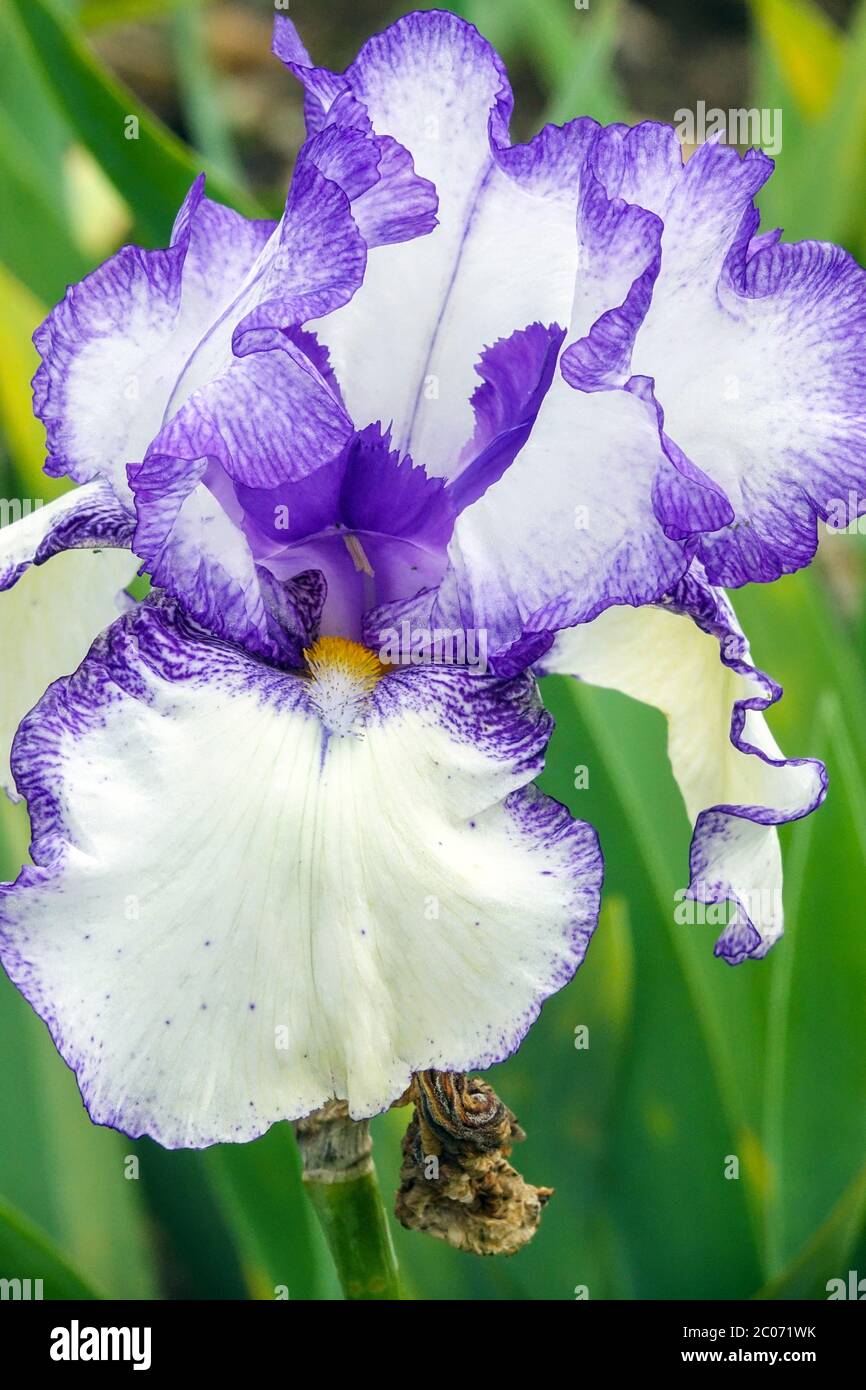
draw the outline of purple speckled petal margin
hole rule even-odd
[[[358,713],[359,731],[329,735],[321,713],[334,691],[320,694],[315,680],[270,668],[193,628],[172,604],[148,601],[105,633],[73,677],[56,682],[21,727],[12,756],[33,823],[33,865],[0,891],[0,956],[9,975],[44,1019],[77,1080],[92,1119],[175,1148],[250,1140],[279,1120],[305,1114],[335,1094],[347,1097],[357,1119],[388,1107],[419,1069],[472,1070],[502,1059],[516,1049],[548,995],[566,983],[582,960],[597,918],[603,864],[594,832],[529,784],[540,770],[551,725],[531,676],[508,682],[443,667],[402,668],[384,676]]]
[[[763,956],[782,932],[782,867],[776,826],[809,815],[825,798],[827,782],[823,765],[815,759],[784,759],[764,719],[764,712],[781,697],[781,688],[753,664],[745,637],[723,592],[709,585],[697,562],[662,604],[637,609],[610,609],[594,622],[562,633],[537,668],[539,674],[567,674],[613,689],[662,709],[669,722],[668,748],[672,766],[694,826],[690,855],[690,884],[679,896],[685,921],[690,919],[688,902],[700,903],[704,909],[729,903],[736,908],[727,919],[715,913],[694,918],[724,925],[715,953],[732,964]]]

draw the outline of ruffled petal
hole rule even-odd
[[[75,669],[84,657],[95,636],[116,619],[125,606],[122,591],[133,578],[137,565],[127,552],[113,548],[127,546],[133,521],[118,505],[108,488],[92,483],[34,511],[24,519],[0,529],[0,611],[0,630],[5,658],[0,691],[0,784],[12,794],[9,752],[19,723],[53,681]],[[52,556],[55,562],[46,569],[40,567]]]
[[[205,199],[203,177],[195,182],[178,216],[169,249],[148,251],[129,245],[72,288],[33,336],[43,361],[34,379],[34,406],[48,433],[47,472],[56,476],[67,474],[82,483],[100,477],[110,481],[121,498],[128,496],[124,465],[141,458],[158,428],[182,367],[235,288],[247,275],[273,231],[274,223],[248,220]]]
[[[746,246],[734,250],[711,298],[688,286],[662,298],[639,335],[635,357],[646,369],[651,362],[658,396],[664,405],[669,432],[699,466],[722,484],[734,508],[732,524],[701,540],[698,552],[713,583],[732,586],[775,579],[810,563],[817,545],[817,520],[844,514],[847,522],[866,510],[866,274],[842,249],[818,242],[768,245],[752,254]],[[663,361],[662,340],[681,343],[682,371],[671,371],[671,354]],[[692,355],[709,342],[713,344],[711,368]]]
[[[373,136],[376,153],[376,178],[353,199],[353,215],[368,247],[403,241],[426,235],[436,226],[438,201],[435,185],[416,174],[411,153],[389,135]],[[314,67],[291,19],[277,15],[274,24],[273,51],[305,88],[305,113],[308,133],[313,136],[327,131],[329,127],[350,128],[372,135],[372,123],[365,107],[353,94],[346,76]]]
[[[571,674],[587,682],[611,688],[661,709],[668,721],[668,753],[694,829],[690,857],[690,885],[685,896],[707,906],[728,901],[736,907],[714,951],[732,964],[764,955],[783,932],[782,867],[776,826],[811,813],[826,795],[826,774],[821,763],[812,759],[784,759],[767,725],[763,712],[781,697],[781,688],[753,665],[746,640],[725,595],[691,572],[662,606],[610,609],[594,622],[562,633],[540,667],[547,673]]]
[[[655,506],[655,498],[680,477],[661,445],[655,413],[629,392],[580,394],[557,374],[543,402],[527,443],[501,478],[459,516],[449,551],[450,569],[435,600],[432,620],[435,626],[474,628],[487,632],[490,652],[503,654],[528,636],[585,622],[612,604],[641,604],[659,598],[679,580],[689,560],[681,542],[668,538]]]
[[[620,212],[639,220],[642,208],[657,214],[665,226],[658,252],[635,256],[636,276],[622,305],[607,310],[563,356],[563,373],[579,390],[633,389],[658,403],[663,445],[677,466],[677,455],[714,483],[731,509],[727,518],[715,504],[707,515],[696,550],[712,583],[731,586],[775,579],[810,562],[816,548],[818,518],[844,524],[866,508],[866,275],[846,252],[824,243],[779,244],[779,232],[758,236],[754,196],[772,172],[772,162],[755,150],[742,157],[726,146],[705,144],[682,168],[642,126],[631,132],[605,131],[592,150],[592,164],[613,214],[621,197],[640,205]]]
[[[414,1071],[425,1068],[470,1070],[504,1057],[517,1046],[545,1000],[580,964],[596,919],[602,871],[595,834],[528,784],[540,769],[550,726],[529,677],[510,683],[422,666],[388,673],[357,703],[358,725],[336,734],[335,705],[347,693],[315,667],[313,679],[274,671],[192,630],[169,608],[149,603],[105,634],[76,675],[55,685],[21,728],[13,759],[34,823],[33,863],[0,900],[0,954],[7,971],[42,1016],[77,1077],[92,1119],[173,1147],[250,1139],[278,1120],[304,1114],[334,1095],[346,1097],[355,1118],[378,1112],[401,1094]]]
[[[233,516],[204,479],[215,474],[205,459],[177,459],[156,455],[131,471],[138,517],[134,543],[155,585],[181,601],[187,613],[214,635],[238,643],[257,656],[293,664],[298,660],[301,648],[283,629],[266,597],[263,579],[237,515]],[[226,502],[231,502],[231,484],[223,476],[216,487]]]
[[[127,497],[126,464],[140,461],[157,433],[193,393],[224,373],[236,356],[262,350],[261,330],[285,331],[347,303],[363,279],[368,248],[396,236],[414,236],[430,230],[435,221],[435,189],[415,177],[409,155],[394,142],[348,124],[333,124],[307,142],[299,154],[281,222],[247,219],[204,198],[204,177],[197,178],[178,215],[169,249],[148,251],[129,245],[69,292],[34,335],[43,362],[34,380],[35,406],[48,431],[48,471],[84,482],[100,476],[110,480],[121,497]]]
[[[550,387],[565,333],[559,326],[534,323],[487,348],[475,368],[482,381],[472,395],[471,403],[475,416],[475,432],[463,451],[460,466],[450,481],[448,491],[458,512],[480,497],[505,472],[528,439],[544,398]]]
[[[305,67],[293,45],[285,51],[312,98],[307,106],[327,107],[335,83],[359,102],[379,135],[390,135],[411,151],[418,173],[434,182],[439,198],[439,225],[431,235],[395,248],[369,264],[364,284],[350,304],[316,327],[329,348],[352,416],[360,426],[375,420],[393,421],[395,445],[431,473],[450,477],[473,430],[471,402],[478,353],[533,321],[566,323],[570,315],[577,260],[575,217],[579,171],[598,126],[587,118],[563,128],[548,127],[527,146],[511,146],[507,137],[512,99],[502,62],[475,28],[451,13],[428,11],[409,14],[366,44],[355,61],[341,77]]]
[[[207,459],[219,465],[231,479],[252,487],[269,487],[311,473],[338,453],[353,433],[352,422],[325,380],[288,334],[275,330],[262,330],[245,336],[246,355],[232,360],[225,371],[195,391],[150,444],[144,460],[163,457],[173,459]]]

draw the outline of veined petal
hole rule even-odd
[[[780,244],[778,231],[756,236],[759,219],[752,200],[772,171],[772,162],[754,149],[742,158],[731,148],[711,143],[700,148],[681,170],[672,156],[647,158],[646,136],[634,151],[638,129],[623,135],[606,130],[593,147],[592,166],[610,198],[624,196],[663,219],[660,255],[649,258],[621,307],[608,310],[563,356],[563,373],[579,389],[636,388],[664,409],[663,444],[676,465],[678,452],[693,469],[712,479],[731,507],[728,519],[713,505],[696,550],[712,583],[731,586],[777,578],[810,562],[817,544],[817,518],[845,523],[866,509],[866,274],[844,250],[819,242]]]
[[[314,472],[318,466],[333,458],[353,434],[353,425],[333,391],[292,337],[274,328],[244,332],[245,355],[231,360],[226,370],[195,391],[154,439],[145,456],[146,460],[162,457],[174,459],[207,459],[219,464],[229,477],[251,487],[268,487]]]
[[[0,600],[0,634],[6,656],[0,690],[0,785],[12,794],[9,752],[18,724],[53,681],[75,669],[86,654],[91,642],[124,608],[122,591],[135,575],[136,562],[126,551],[112,548],[128,544],[133,519],[119,507],[108,487],[92,483],[39,508],[18,522],[0,528]],[[53,555],[54,563],[46,569],[40,566]]]
[[[610,609],[592,623],[561,633],[541,665],[545,673],[571,674],[587,682],[612,688],[660,709],[668,720],[668,753],[693,826],[688,896],[704,904],[732,902],[737,910],[716,944],[716,953],[732,964],[764,955],[783,932],[782,867],[776,826],[811,813],[827,793],[823,764],[813,759],[784,759],[767,725],[763,712],[781,697],[781,688],[753,665],[746,640],[725,595],[691,572],[662,606]]]
[[[490,653],[501,653],[526,636],[586,622],[611,604],[641,604],[657,599],[679,580],[689,561],[682,544],[667,537],[653,503],[665,481],[680,477],[660,444],[658,422],[644,402],[623,391],[584,394],[572,388],[557,374],[542,404],[527,443],[501,478],[458,517],[449,552],[451,571],[435,602],[434,625],[470,627],[486,631]]]
[[[141,458],[158,428],[183,365],[256,261],[276,224],[249,220],[204,198],[204,177],[197,179],[179,213],[169,249],[148,251],[128,245],[70,290],[33,336],[43,361],[34,379],[34,409],[48,430],[48,472],[56,476],[67,474],[82,483],[98,477],[108,478],[120,497],[128,497],[125,465]]]
[[[376,179],[353,199],[353,215],[368,247],[407,240],[425,235],[435,227],[438,201],[434,184],[416,175],[411,153],[387,134],[372,138],[376,152]],[[326,133],[330,126],[372,134],[372,123],[365,106],[354,96],[346,76],[314,67],[292,21],[286,16],[276,15],[274,25],[273,51],[304,87],[307,130],[311,136]]]
[[[817,545],[817,520],[845,515],[845,523],[866,511],[866,274],[845,251],[821,242],[766,245],[753,253],[745,246],[735,248],[711,297],[695,284],[659,296],[637,340],[636,361],[653,369],[669,432],[703,470],[722,484],[735,510],[733,524],[701,540],[698,552],[713,582],[730,586],[775,579],[810,563]],[[661,351],[662,338],[682,344],[678,371]],[[700,344],[712,343],[712,363],[694,355]]]
[[[0,526],[0,592],[11,588],[31,565],[39,565],[62,551],[74,549],[129,548],[135,518],[118,501],[111,488],[98,481],[70,491],[49,504],[40,504],[12,523]]]
[[[470,1070],[504,1057],[517,1046],[547,995],[566,982],[582,958],[596,918],[602,868],[595,834],[527,784],[539,772],[550,727],[529,677],[506,683],[447,668],[414,667],[371,677],[375,660],[349,655],[345,678],[358,680],[360,730],[339,734],[335,703],[353,696],[311,656],[311,678],[274,671],[192,630],[168,607],[147,603],[103,637],[75,676],[54,686],[21,728],[13,758],[34,824],[33,863],[0,900],[0,954],[11,977],[47,1022],[95,1121],[150,1135],[169,1147],[251,1139],[275,1121],[304,1114],[334,1095],[346,1097],[355,1118],[378,1112],[401,1094],[414,1071],[425,1068]]]
[[[260,575],[238,517],[232,517],[217,493],[228,503],[232,502],[231,483],[203,458],[175,458],[157,454],[130,471],[139,516],[134,543],[156,585],[181,602],[189,615],[215,636],[236,642],[265,659],[297,661],[301,648],[287,639],[278,621],[273,622]],[[205,482],[208,477],[219,479],[213,491]]]
[[[451,13],[429,11],[410,14],[367,43],[342,78],[348,91],[364,106],[378,135],[390,135],[411,151],[418,173],[434,182],[439,198],[439,225],[431,235],[392,249],[369,263],[364,284],[351,303],[316,326],[329,349],[351,413],[359,426],[374,420],[393,421],[395,445],[431,473],[450,477],[474,428],[470,399],[476,382],[474,368],[480,351],[534,321],[567,323],[572,302],[577,258],[575,219],[580,169],[598,126],[587,118],[563,128],[548,127],[527,146],[509,146],[507,130],[513,101],[504,68],[494,51],[472,26]],[[318,69],[307,85],[323,103],[329,97]]]
[[[228,371],[234,358],[262,350],[262,334],[289,333],[305,321],[346,304],[363,279],[368,247],[395,236],[413,236],[428,231],[435,221],[435,190],[415,177],[408,154],[391,140],[348,125],[332,125],[310,139],[300,151],[281,222],[251,221],[204,198],[204,176],[196,180],[178,215],[169,248],[150,252],[129,245],[69,292],[34,335],[43,362],[34,380],[35,406],[48,431],[48,471],[84,481],[106,477],[123,499],[127,497],[126,464],[139,462],[155,436],[194,393]]]

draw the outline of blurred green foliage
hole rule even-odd
[[[711,955],[713,928],[675,925],[672,896],[686,877],[689,828],[667,765],[662,716],[624,698],[556,679],[544,691],[558,724],[542,784],[600,830],[608,864],[604,919],[575,982],[550,1001],[520,1052],[491,1077],[529,1132],[518,1162],[530,1179],[557,1187],[535,1243],[511,1261],[477,1261],[393,1225],[406,1287],[421,1299],[570,1299],[583,1284],[594,1298],[823,1297],[827,1280],[866,1260],[866,1049],[863,1044],[866,991],[866,686],[863,541],[853,535],[833,537],[812,571],[735,596],[756,660],[789,688],[770,721],[787,752],[824,756],[832,778],[829,801],[816,816],[785,831],[787,935],[768,960],[732,970]],[[28,380],[36,361],[28,336],[48,305],[115,245],[124,228],[147,244],[165,240],[187,183],[201,166],[213,169],[212,192],[251,211],[206,40],[207,6],[194,0],[0,0],[0,232],[1,480],[6,491],[51,497],[59,486],[39,477],[43,440],[30,415]],[[335,1272],[301,1188],[294,1143],[286,1125],[248,1146],[176,1154],[89,1125],[71,1076],[26,1004],[4,979],[0,986],[0,1275],[43,1277],[47,1296],[271,1298],[280,1284],[295,1298],[339,1298]],[[777,173],[762,197],[765,224],[840,241],[862,258],[866,252],[866,3],[859,3],[844,33],[810,0],[751,0],[752,90],[743,89],[739,104],[783,108],[786,134]],[[585,13],[565,0],[467,0],[451,7],[475,22],[542,92],[550,120],[586,111],[604,121],[632,118],[614,59],[630,11],[616,0],[594,0]],[[199,150],[188,148],[119,83],[91,49],[89,36],[129,19],[172,25],[177,90]],[[374,1122],[382,1187],[395,1188],[404,1110]],[[0,807],[3,877],[12,877],[27,852],[24,808]],[[140,140],[124,141],[123,119],[139,116]],[[739,1182],[723,1177],[728,1154],[742,1162]],[[574,768],[590,768],[590,788],[574,791]],[[334,5],[334,29],[359,24]],[[574,1047],[579,1025],[589,1026],[589,1050]],[[402,12],[383,4],[370,29]]]

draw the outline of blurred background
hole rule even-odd
[[[674,923],[674,892],[686,883],[689,828],[667,765],[662,716],[622,697],[552,680],[544,692],[558,723],[542,785],[599,828],[609,868],[602,924],[578,978],[547,1005],[519,1055],[489,1074],[529,1135],[514,1158],[529,1180],[557,1188],[533,1245],[510,1261],[480,1261],[392,1225],[408,1294],[425,1299],[572,1299],[580,1286],[593,1298],[826,1297],[827,1280],[866,1270],[866,912],[866,540],[862,534],[827,534],[810,571],[735,596],[757,662],[787,688],[770,722],[787,755],[821,755],[830,767],[831,797],[816,816],[785,831],[787,935],[768,960],[731,969],[712,955],[714,927]],[[272,0],[0,0],[0,496],[49,500],[63,486],[43,477],[44,433],[31,414],[32,331],[65,289],[125,241],[163,245],[193,174],[206,167],[210,193],[248,212],[278,213],[303,129],[299,90],[269,52]],[[300,1186],[293,1137],[285,1124],[249,1146],[177,1154],[89,1125],[74,1082],[40,1023],[4,978],[0,983],[0,1275],[44,1277],[46,1297],[272,1298],[277,1285],[296,1298],[339,1298],[335,1273]],[[866,3],[810,0],[631,0],[470,0],[450,7],[478,24],[506,58],[517,97],[514,138],[527,138],[544,122],[587,112],[601,120],[673,119],[680,109],[763,107],[784,113],[777,172],[763,195],[764,226],[840,242],[864,260],[866,246]],[[290,12],[316,61],[341,69],[366,37],[412,7],[373,0],[291,0]],[[374,1122],[377,1162],[388,1208],[397,1178],[404,1110]],[[23,807],[0,808],[2,877],[12,878],[26,855],[27,823]],[[139,117],[139,140],[122,139],[124,117]],[[574,790],[576,766],[589,768],[589,789]],[[580,1025],[589,1027],[589,1048],[574,1046]],[[4,651],[0,679],[16,658]]]

